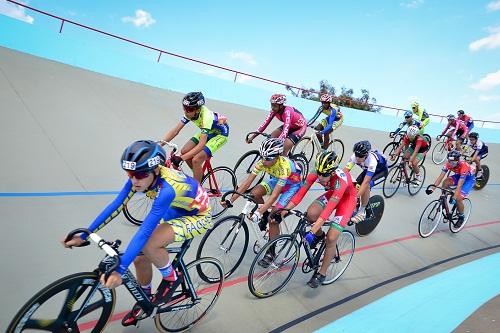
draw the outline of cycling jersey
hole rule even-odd
[[[416,113],[414,110],[414,114],[416,114],[418,119],[417,120],[421,122],[421,126],[424,127],[430,122],[430,118],[429,115],[424,108],[419,105],[417,108]]]
[[[454,120],[450,122],[450,120],[447,125],[443,131],[442,131],[441,135],[444,135],[445,133],[450,127],[453,128],[452,138],[456,137],[455,136],[455,135],[460,136],[463,138],[467,135],[468,131],[468,129],[465,123],[458,119]]]
[[[346,166],[346,169],[350,171],[355,166],[353,165],[358,165],[363,170],[361,174],[357,177],[356,182],[360,185],[363,181],[365,176],[371,177],[370,184],[370,188],[374,186],[374,181],[380,178],[386,174],[388,170],[387,165],[387,161],[384,155],[376,150],[370,152],[362,163],[358,163],[355,154],[350,157],[349,161]]]
[[[448,161],[444,166],[441,171],[445,173],[448,171],[454,172],[455,174],[449,177],[452,181],[455,187],[460,179],[465,179],[460,192],[462,198],[465,198],[470,192],[475,182],[475,178],[471,166],[465,161],[462,160],[458,162],[457,167],[453,167]]]
[[[472,153],[470,157],[472,157],[475,152],[478,152],[478,156],[482,159],[486,157],[488,155],[488,151],[489,151],[488,147],[485,143],[478,139],[476,140],[476,144],[472,145],[469,139],[467,146],[471,148],[469,149],[473,152]]]
[[[324,134],[333,129],[339,126],[334,126],[335,123],[340,121],[343,119],[343,115],[339,107],[333,104],[327,109],[325,109],[321,106],[320,106],[311,120],[308,121],[308,125],[312,125],[317,118],[318,118],[321,113],[323,113],[327,116],[321,123],[324,129],[319,133]]]
[[[472,132],[471,131],[474,127],[474,123],[471,117],[465,114],[460,116],[459,115],[458,119],[464,122],[468,129],[468,132]]]
[[[208,195],[204,189],[196,180],[178,171],[160,166],[160,174],[148,192],[148,196],[155,197],[150,211],[133,237],[121,258],[120,266],[116,271],[121,274],[125,272],[147,242],[158,224],[164,221],[175,220],[176,224],[183,223],[183,219],[178,219],[181,217],[191,217],[197,215],[203,218],[198,221],[202,220],[201,225],[193,225],[186,231],[192,234],[191,237],[196,233],[200,234],[211,227],[211,218],[207,218],[210,212]],[[92,232],[99,230],[116,217],[135,192],[132,188],[132,181],[128,179],[121,191],[111,204],[108,205],[95,219],[88,229]]]
[[[258,129],[257,131],[262,133],[267,127],[274,117],[275,117],[284,123],[282,131],[279,138],[283,139],[287,138],[290,131],[294,131],[302,129],[305,133],[307,126],[306,120],[300,111],[290,106],[285,106],[285,107],[282,113],[275,112],[271,110],[264,122]]]
[[[419,135],[416,136],[412,142],[408,137],[408,135],[404,135],[406,136],[403,139],[403,144],[404,146],[412,148],[414,150],[419,145],[419,149],[418,153],[422,153],[428,150],[429,148],[429,143],[426,139],[426,137]]]
[[[193,120],[189,119],[185,115],[181,117],[180,121],[184,124],[186,124],[191,121],[198,127],[201,129],[201,133],[209,135],[212,134],[219,135],[228,136],[229,132],[229,128],[226,122],[226,117],[213,112],[205,106],[201,106],[199,115],[197,119]]]
[[[421,123],[420,121],[413,119],[409,125],[407,121],[402,122],[399,126],[394,132],[394,133],[398,133],[404,126],[408,126],[409,127],[413,125],[414,125],[420,128],[422,124]]]
[[[284,187],[286,185],[291,185],[302,182],[300,177],[302,170],[297,166],[295,162],[284,156],[279,156],[275,164],[271,166],[267,167],[263,165],[263,159],[259,160],[252,171],[252,174],[257,175],[262,171],[267,172],[270,176],[278,179],[277,184]]]

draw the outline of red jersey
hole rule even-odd
[[[410,141],[410,140],[406,134],[403,139],[403,142],[404,146],[411,146],[414,150],[418,145],[420,148],[420,149],[429,147],[429,144],[422,136],[418,135],[416,137],[413,141]]]
[[[442,172],[446,172],[450,170],[456,174],[460,175],[460,178],[465,178],[470,175],[472,175],[472,170],[470,165],[465,161],[461,160],[462,161],[459,161],[456,167],[454,167],[448,162],[443,166]]]

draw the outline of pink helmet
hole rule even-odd
[[[326,93],[321,95],[320,100],[322,102],[327,102],[331,103],[332,101],[332,95],[328,94],[327,95]]]
[[[286,102],[286,96],[282,94],[275,94],[271,96],[270,101],[271,104],[277,104],[284,105]]]

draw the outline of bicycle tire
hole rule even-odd
[[[446,160],[448,151],[447,151],[445,143],[443,141],[439,141],[434,147],[432,151],[432,160],[436,165],[440,165],[441,164]]]
[[[339,164],[340,164],[344,156],[345,146],[344,148],[344,143],[339,139],[333,139],[330,143],[329,148],[334,151],[337,155],[337,160]]]
[[[425,141],[428,141],[429,145],[429,149],[431,148],[432,144],[432,138],[429,134],[425,133],[422,136],[428,139]]]
[[[235,165],[233,171],[236,177],[237,185],[241,185],[251,172],[256,163],[260,160],[260,155],[258,150],[251,150],[242,155],[238,160]],[[265,173],[261,172],[263,173],[258,174],[246,192],[249,192],[258,184],[264,179]]]
[[[419,222],[418,228],[419,234],[422,238],[426,238],[430,236],[435,230],[443,218],[444,216],[443,214],[441,201],[439,199],[435,199],[428,204],[425,208],[420,217]]]
[[[69,316],[73,314],[77,314],[81,309],[72,310],[78,305],[82,306],[81,302],[89,296],[92,302],[94,296],[98,296],[98,300],[94,301],[82,311],[83,316],[78,317],[86,322],[92,320],[92,326],[85,329],[92,328],[91,333],[103,332],[107,324],[112,315],[116,299],[116,295],[114,289],[109,289],[102,287],[98,287],[95,292],[90,297],[89,289],[99,283],[99,277],[97,273],[93,272],[81,272],[64,277],[50,284],[41,290],[28,301],[21,308],[14,317],[7,329],[6,333],[22,332],[25,328],[29,330],[38,329],[55,332],[63,331],[63,325],[67,323],[66,329],[73,329],[73,331],[78,332],[78,320],[75,322],[70,322]],[[51,310],[42,306],[49,300],[50,307],[54,309],[54,303],[60,298],[64,301],[63,305],[54,310],[58,317],[55,319],[31,319],[41,308],[45,314]],[[102,309],[97,319],[91,315],[93,311]],[[96,307],[99,303],[103,306]],[[86,317],[90,314],[92,318]],[[82,325],[88,326],[84,323],[79,324]]]
[[[483,172],[482,177],[476,180],[474,187],[476,190],[480,190],[485,187],[489,179],[490,174],[489,167],[486,165],[481,165],[481,168]]]
[[[383,197],[379,195],[374,195],[369,198],[368,204],[366,208],[366,216],[365,220],[355,224],[355,230],[358,236],[363,237],[368,235],[373,232],[378,225],[383,215],[385,204]]]
[[[218,220],[211,229],[206,232],[200,242],[196,255],[196,259],[203,257],[213,257],[219,260],[223,265],[225,272],[224,278],[227,278],[234,273],[241,263],[247,251],[249,240],[249,232],[247,224],[244,221],[240,224],[240,216],[232,215]],[[215,282],[200,270],[200,276],[205,277],[208,282]],[[243,242],[236,238],[243,235]]]
[[[386,158],[387,162],[387,166],[388,168],[392,168],[394,166],[399,162],[400,156],[399,156],[393,161],[390,160],[390,156],[395,152],[398,147],[398,143],[394,142],[390,142],[384,147],[383,152],[383,153]]]
[[[291,148],[290,154],[292,156],[298,154],[303,154],[307,160],[309,164],[314,156],[315,150],[315,149],[312,137],[307,136],[302,138]]]
[[[251,293],[258,298],[266,298],[274,295],[284,288],[291,278],[297,267],[300,257],[300,244],[295,238],[290,235],[281,235],[265,245],[254,259],[251,265],[248,277],[248,286]],[[261,267],[258,263],[264,256],[271,247],[274,246],[276,255],[272,263],[266,268]],[[283,272],[283,278],[279,280],[279,284],[275,287],[271,287],[270,290],[263,290],[263,283],[260,283],[262,278],[269,280],[269,277],[277,276]]]
[[[355,238],[352,232],[344,229],[337,240],[335,257],[334,255],[327,270],[325,279],[321,285],[327,285],[331,284],[340,278],[346,270],[350,263],[353,257],[355,250]],[[323,261],[324,251],[322,251],[320,262],[320,267]]]
[[[419,172],[421,177],[421,181],[419,185],[415,186],[416,185],[417,185],[414,180],[414,171],[412,170],[409,177],[410,177],[410,182],[408,185],[408,191],[411,196],[418,194],[423,187],[425,181],[426,175],[426,170],[424,166],[420,165],[418,166],[420,170]]]
[[[224,166],[219,166],[211,170],[213,171],[204,175],[202,179],[201,184],[206,190],[209,196],[209,200],[210,204],[212,217],[216,218],[222,215],[228,208],[221,205],[221,198],[224,193],[231,190],[236,190],[237,186],[237,182],[236,177],[232,169],[228,167]]]
[[[463,201],[464,205],[464,217],[465,215],[464,222],[458,227],[456,227],[456,221],[458,218],[458,210],[455,209],[454,216],[452,217],[452,221],[450,221],[449,226],[450,231],[453,233],[457,233],[462,230],[469,220],[472,208],[472,204],[469,198],[465,198]]]
[[[396,166],[391,169],[390,169],[388,174],[383,183],[383,194],[385,198],[391,198],[396,193],[400,186],[403,175],[400,166]]]
[[[301,177],[302,181],[305,181],[309,171],[309,164],[306,158],[303,154],[295,154],[290,157],[290,159],[294,161],[298,164],[302,171],[301,173]]]
[[[179,332],[187,330],[191,328],[202,320],[213,307],[217,301],[223,288],[224,280],[224,271],[221,263],[215,258],[206,257],[197,259],[187,264],[186,269],[190,280],[197,293],[198,298],[194,301],[185,281],[180,284],[180,289],[178,295],[173,297],[173,307],[171,302],[166,309],[160,309],[158,314],[154,317],[155,325],[160,332]],[[194,273],[211,270],[220,277],[216,283],[210,283]],[[210,268],[198,268],[202,265],[212,267]],[[172,327],[173,324],[180,324],[176,327]],[[208,306],[204,309],[199,309],[204,306]],[[184,308],[177,308],[182,306],[187,306]]]

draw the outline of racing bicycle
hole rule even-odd
[[[318,132],[313,125],[308,125],[308,128],[314,129],[314,134],[302,137],[297,144],[292,147],[291,152],[293,154],[303,154],[309,163],[315,157],[317,153],[323,151],[322,145],[319,141],[316,134]],[[327,150],[329,151],[333,151],[337,154],[338,158],[338,163],[341,163],[344,153],[344,143],[339,139],[331,139],[330,137],[330,141]],[[329,135],[331,136],[331,132]]]
[[[419,166],[419,173],[421,177],[420,181],[416,179],[413,169],[408,174],[409,165],[408,160],[403,158],[400,161],[398,165],[389,170],[389,174],[385,179],[383,183],[383,193],[384,197],[389,198],[395,195],[403,181],[403,186],[407,186],[409,194],[412,196],[416,195],[422,188],[426,175],[426,171],[425,167],[421,163]],[[401,156],[401,155],[397,157],[398,160]]]

